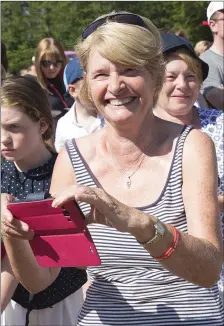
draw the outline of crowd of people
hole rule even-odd
[[[75,47],[76,57],[67,62],[63,48],[55,38],[44,38],[37,46],[34,60],[35,74],[26,73],[22,76],[7,76],[8,65],[5,46],[2,42],[1,115],[1,217],[2,249],[1,282],[1,324],[5,326],[60,326],[64,325],[91,326],[110,325],[157,326],[224,326],[224,270],[223,266],[224,212],[224,142],[223,138],[224,108],[223,102],[224,12],[223,2],[210,2],[207,11],[207,22],[215,39],[201,55],[192,46],[188,39],[174,32],[161,33],[150,19],[128,12],[112,12],[99,17],[87,26]],[[61,207],[70,200],[76,200],[85,216],[91,236],[101,259],[101,266],[79,268],[75,266],[56,268],[39,266],[29,242],[36,235],[29,225],[16,219],[6,206],[15,199],[26,200],[32,194],[41,194],[48,191],[53,199],[52,207]]]

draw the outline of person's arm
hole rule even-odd
[[[60,271],[60,268],[48,268],[42,267],[38,264],[28,241],[23,239],[31,240],[33,236],[33,231],[29,229],[29,226],[25,223],[15,219],[7,208],[7,205],[10,201],[10,197],[6,194],[1,194],[1,232],[3,239],[6,251],[13,273],[15,277],[28,291],[32,293],[36,293],[41,291],[48,287],[57,277]]]
[[[211,104],[214,108],[224,110],[224,96],[223,81],[223,77],[221,74],[220,69],[219,71],[216,61],[215,63],[215,58],[208,56],[207,50],[199,57],[209,65],[209,70],[207,78],[203,81],[202,86],[202,92],[207,101]]]
[[[188,281],[203,287],[211,287],[219,279],[222,263],[222,244],[221,227],[217,194],[217,173],[215,149],[212,140],[206,135],[194,129],[188,136],[184,146],[183,163],[183,199],[185,207],[188,229],[188,233],[180,232],[180,241],[174,253],[168,258],[160,262],[165,268],[174,274]],[[71,186],[56,195],[53,205],[55,207],[61,206],[67,201],[72,199],[89,203],[96,208],[95,213],[91,219],[95,222],[114,226],[118,231],[131,233],[141,243],[148,241],[154,237],[155,231],[154,229],[155,217],[147,215],[140,211],[134,208],[126,206],[108,194],[102,189],[83,186]],[[170,247],[173,240],[172,231],[170,226],[165,224],[167,231],[163,239],[150,247],[149,252],[152,256],[161,256]]]
[[[164,266],[173,271],[179,276],[183,276],[184,278],[204,287],[210,287],[218,280],[222,265],[222,237],[219,207],[217,197],[217,169],[215,149],[213,141],[206,135],[194,130],[188,136],[185,143],[183,157],[183,199],[186,213],[188,228],[188,234],[181,233],[181,240],[176,252],[171,256],[170,261],[165,261]],[[174,265],[168,267],[173,261]]]
[[[212,140],[206,135],[196,130],[192,130],[185,141],[183,156],[183,198],[186,214],[188,229],[188,233],[181,232],[180,242],[175,252],[168,259],[161,262],[163,266],[173,273],[191,282],[204,287],[210,287],[219,279],[222,263],[222,240],[221,227],[219,215],[219,209],[217,197],[217,170],[215,150]],[[156,249],[152,248],[152,255],[158,255]]]
[[[9,201],[4,198],[2,201],[2,232],[4,236],[4,242],[7,254],[14,274],[16,278],[29,292],[34,293],[40,292],[53,283],[59,274],[61,268],[50,268],[42,267],[38,264],[28,241],[23,239],[32,239],[33,235],[27,224],[13,218],[12,214],[6,209],[6,206]],[[53,194],[58,190],[62,190],[68,186],[75,183],[75,176],[67,153],[65,149],[62,149],[57,158],[54,168],[50,193]]]
[[[14,276],[10,265],[7,256],[5,256],[1,263],[1,313],[4,311],[11,299],[16,288],[18,284],[18,282],[15,278]]]
[[[215,87],[211,86],[209,87],[204,89],[204,96],[211,105],[217,109],[224,110],[224,89],[221,87]]]
[[[46,289],[49,285],[53,283],[58,276],[60,272],[60,268],[52,268],[42,267],[38,264],[28,241],[19,239],[4,237],[4,242],[7,254],[14,274],[16,278],[29,292],[34,294]]]

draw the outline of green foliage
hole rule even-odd
[[[52,36],[59,40],[66,50],[74,48],[74,45],[85,27],[93,20],[99,16],[114,10],[119,10],[128,11],[142,15],[152,20],[157,27],[161,30],[182,29],[186,31],[189,39],[193,45],[200,40],[204,39],[211,40],[211,34],[209,28],[202,25],[202,21],[206,19],[206,9],[208,5],[209,1],[108,1],[18,1],[12,2],[5,1],[1,3],[2,11],[2,39],[6,44],[9,63],[9,68],[11,73],[17,73],[26,66],[31,65],[31,60],[38,42],[45,37]]]

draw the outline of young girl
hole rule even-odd
[[[11,77],[6,80],[1,90],[1,151],[2,155],[1,180],[2,203],[8,201],[8,196],[12,201],[12,196],[21,199],[25,199],[28,193],[32,193],[45,192],[49,191],[53,168],[57,155],[49,146],[47,143],[52,137],[52,118],[49,103],[46,95],[42,88],[36,81],[26,77]],[[1,290],[1,306],[2,310],[1,321],[1,325],[28,325],[30,320],[30,325],[76,325],[76,318],[83,301],[82,285],[86,282],[86,272],[75,268],[63,268],[54,283],[45,290],[33,295],[32,295],[20,284],[15,280],[6,255],[2,261]]]

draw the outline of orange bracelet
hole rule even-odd
[[[158,257],[153,256],[151,257],[159,261],[165,260],[166,259],[173,254],[173,253],[177,247],[178,243],[179,243],[180,235],[179,231],[174,227],[175,226],[169,225],[172,227],[173,235],[173,241],[171,247],[161,256],[156,256]]]

